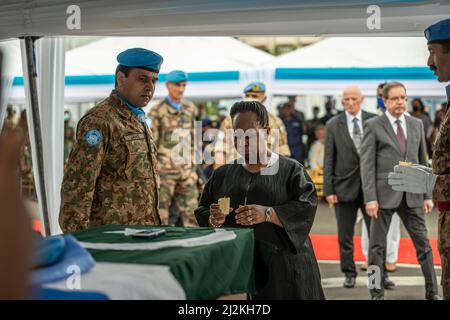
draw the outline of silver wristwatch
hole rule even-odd
[[[265,220],[266,222],[270,222],[272,217],[272,209],[273,208],[269,207],[265,210]]]

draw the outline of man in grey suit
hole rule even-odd
[[[400,82],[390,82],[383,89],[383,98],[387,110],[384,115],[367,121],[364,128],[364,135],[361,148],[361,169],[362,183],[367,213],[372,218],[370,230],[369,251],[369,268],[376,274],[378,269],[381,282],[386,276],[385,263],[386,237],[393,213],[397,212],[412,239],[425,280],[426,286],[426,299],[434,300],[439,299],[436,276],[434,268],[432,250],[427,237],[427,231],[424,218],[424,213],[430,213],[433,207],[430,195],[406,193],[393,191],[388,184],[388,175],[400,161],[410,162],[416,164],[427,165],[426,148],[423,126],[421,121],[405,115],[407,103],[406,87]],[[371,283],[373,277],[369,271],[369,281],[371,297],[376,301],[384,298],[383,285],[376,285],[376,281]]]
[[[370,217],[366,214],[361,186],[360,167],[360,148],[363,135],[363,125],[367,119],[377,116],[373,114],[361,111],[361,105],[364,99],[360,89],[355,86],[344,88],[342,103],[346,112],[337,115],[328,121],[326,127],[327,131],[326,135],[324,165],[324,194],[329,204],[335,206],[335,212],[337,221],[341,270],[345,275],[344,287],[350,288],[354,287],[357,274],[353,257],[353,238],[358,208],[362,210],[366,225],[370,226]]]

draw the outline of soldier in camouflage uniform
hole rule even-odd
[[[193,164],[194,126],[196,111],[195,106],[190,102],[182,99],[187,83],[187,74],[182,71],[176,70],[171,72],[167,75],[166,84],[169,93],[167,97],[158,104],[153,107],[148,114],[152,122],[151,127],[155,143],[158,150],[158,170],[160,174],[161,181],[160,188],[160,202],[159,207],[162,224],[169,224],[169,212],[172,201],[174,201],[179,210],[185,226],[198,226],[193,212],[198,203],[198,195],[197,184],[198,178],[195,165]],[[181,156],[188,156],[180,152],[182,139],[186,143],[190,158],[180,163],[174,157],[175,154]],[[173,210],[170,214],[174,214],[176,210]]]
[[[439,241],[438,246],[441,256],[442,272],[441,281],[444,299],[450,300],[450,114],[449,107],[440,127],[438,135],[434,144],[432,162],[432,174],[425,168],[420,167],[404,168],[395,168],[393,173],[389,173],[389,184],[391,184],[394,190],[418,193],[431,193],[439,211],[438,232]],[[428,65],[436,74],[439,82],[446,82],[450,81],[450,18],[436,23],[425,30],[425,36],[428,41],[428,48],[429,52]],[[450,84],[446,88],[448,102],[450,105]]]
[[[439,221],[438,225],[439,233],[439,249],[442,259],[442,270],[441,283],[443,287],[443,291],[444,299],[450,300],[450,113],[448,108],[435,142],[432,160],[432,166],[433,172],[436,176],[436,183],[433,192],[433,199],[437,204],[439,211]],[[438,80],[442,82],[446,82],[450,81],[450,18],[429,27],[425,32],[426,37],[428,40],[428,47],[430,54],[428,61],[428,66],[435,71],[438,76]],[[446,86],[448,105],[450,105],[450,85]]]
[[[232,120],[230,116],[227,116],[222,122],[220,128],[221,136],[217,141],[215,147],[215,162],[214,167],[215,169],[237,158],[237,154],[232,141],[227,135],[227,129],[233,129],[232,124]],[[268,111],[269,119],[269,127],[272,129],[269,138],[269,147],[275,152],[285,156],[291,156],[290,150],[288,145],[287,134],[284,124],[280,118]],[[255,100],[263,104],[267,98],[265,94],[265,84],[258,82],[253,82],[244,89],[245,98],[251,100]]]
[[[158,210],[158,176],[156,166],[156,150],[145,113],[141,108],[146,106],[152,97],[161,64],[163,60],[161,56],[147,49],[135,48],[120,53],[117,58],[119,64],[116,70],[116,86],[110,96],[95,106],[79,121],[77,129],[77,139],[68,159],[61,190],[60,226],[65,233],[105,224],[132,224],[161,225]]]

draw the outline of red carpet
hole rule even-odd
[[[310,237],[312,241],[316,257],[319,260],[339,260],[339,248],[337,235],[311,235]],[[418,264],[414,247],[410,238],[402,238],[400,242],[398,258],[398,263],[411,264]],[[354,239],[354,257],[355,261],[365,261],[365,258],[362,253],[360,236],[356,236]],[[434,260],[434,265],[441,265],[441,260],[437,248],[437,239],[430,239],[430,243],[432,247]]]

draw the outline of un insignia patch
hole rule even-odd
[[[86,133],[84,138],[87,144],[91,146],[95,146],[99,144],[102,140],[102,135],[100,131],[96,129],[91,129]]]

